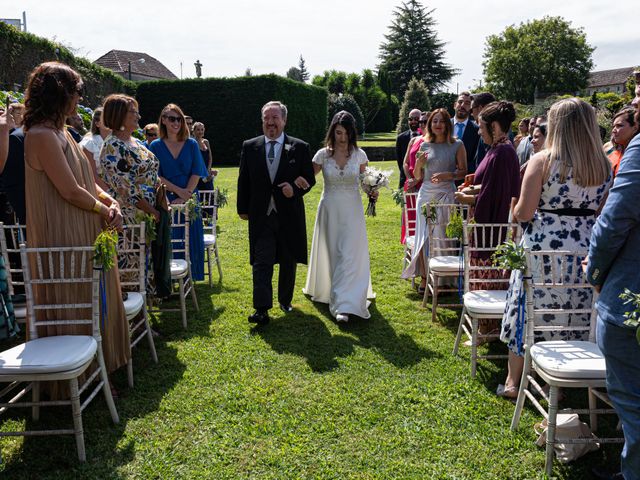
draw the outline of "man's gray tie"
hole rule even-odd
[[[274,163],[275,157],[275,144],[278,142],[273,140],[268,142],[269,144],[269,149],[267,155],[270,164]]]

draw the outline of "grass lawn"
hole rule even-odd
[[[364,139],[359,139],[357,144],[361,147],[394,147],[397,135],[395,131],[391,132],[371,133],[366,133]]]
[[[113,377],[121,397],[116,403],[122,423],[113,426],[104,401],[98,397],[84,413],[87,463],[78,464],[73,436],[0,439],[3,462],[0,466],[0,478],[13,479],[139,478],[376,479],[542,479],[544,451],[534,445],[533,424],[542,418],[526,407],[518,433],[508,431],[514,405],[492,393],[505,376],[506,362],[481,362],[476,381],[470,378],[468,358],[451,356],[459,312],[443,309],[437,323],[430,322],[430,308],[422,309],[409,283],[400,279],[402,248],[398,241],[400,213],[388,192],[382,192],[376,217],[367,219],[373,286],[378,296],[370,309],[373,317],[339,326],[332,320],[326,305],[314,304],[301,293],[307,268],[299,266],[293,313],[286,316],[274,308],[270,325],[254,329],[245,318],[251,313],[251,277],[246,224],[235,215],[235,184],[238,168],[222,167],[217,185],[228,188],[230,205],[220,211],[220,250],[224,278],[211,289],[204,282],[197,286],[201,311],[189,313],[189,330],[183,331],[178,314],[165,314],[155,322],[159,364],[152,363],[144,341],[134,353],[135,388],[127,389],[124,369]],[[557,463],[553,470],[558,479],[585,479],[593,464],[616,464],[621,447],[607,447],[565,467]],[[53,407],[43,411],[41,423],[48,426],[71,422],[70,411]],[[322,185],[320,181],[306,197],[309,242]],[[31,424],[26,409],[2,421],[2,430]],[[395,168],[394,161],[380,167]]]

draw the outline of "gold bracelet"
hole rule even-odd
[[[102,204],[100,201],[96,200],[94,205],[93,207],[93,211],[99,214],[101,213],[101,208]]]
[[[98,193],[98,198],[103,199],[108,199],[109,197],[109,196],[106,192],[102,191]]]

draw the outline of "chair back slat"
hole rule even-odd
[[[457,213],[466,218],[469,212],[469,207],[465,205],[454,203],[437,203],[432,205],[426,204],[430,214],[427,224],[429,241],[429,257],[446,256],[459,256],[461,253],[461,243],[459,238],[450,238],[446,236],[446,229],[450,221],[452,214]],[[435,214],[435,218],[431,218],[432,214]]]
[[[183,254],[185,259],[189,262],[189,232],[190,218],[188,209],[185,204],[171,204],[171,214],[172,222],[171,226],[172,230],[172,239],[171,239],[173,255],[176,259],[176,253]]]
[[[216,235],[218,204],[218,189],[214,190],[199,190],[199,196],[200,206],[203,217],[203,230],[204,234]]]
[[[505,278],[487,278],[487,276],[482,274],[474,275],[474,272],[504,272],[504,268],[492,265],[471,265],[471,257],[478,255],[486,257],[490,257],[505,240],[511,240],[519,244],[522,234],[522,230],[519,224],[515,223],[486,223],[478,224],[464,220],[463,225],[464,277],[465,292],[468,292],[473,284],[505,284]]]
[[[405,228],[405,236],[414,236],[416,228],[417,216],[421,212],[417,212],[417,192],[410,192],[403,191],[403,200],[404,204],[403,213]],[[410,217],[410,212],[415,212],[411,219]]]
[[[123,226],[123,230],[120,234],[118,248],[120,281],[122,287],[130,287],[141,293],[145,293],[146,289],[147,263],[146,234],[146,226],[144,222],[139,224],[128,224]]]
[[[23,225],[11,225],[0,222],[0,248],[5,264],[6,270],[8,274],[8,289],[10,295],[14,295],[16,286],[24,287],[19,245],[27,240],[25,234],[27,228]]]
[[[88,263],[86,259],[88,255],[93,255],[94,246],[69,247],[27,248],[23,242],[20,246],[21,261],[22,261],[27,301],[27,312],[30,338],[38,338],[38,327],[70,325],[87,325],[92,327],[92,335],[100,340],[99,319],[99,287],[101,267],[94,262]],[[35,289],[49,289],[58,287],[59,291],[68,290],[71,296],[75,295],[74,302],[60,303],[60,298],[41,292],[36,303]],[[54,319],[38,319],[35,312],[51,312]],[[36,271],[32,272],[32,265],[36,265]],[[86,298],[77,298],[84,293]],[[74,268],[79,264],[85,268]]]
[[[595,289],[587,280],[582,270],[581,262],[588,254],[587,250],[567,251],[533,251],[526,249],[527,270],[524,279],[526,302],[525,312],[527,321],[525,336],[525,345],[532,345],[535,341],[536,333],[545,332],[555,332],[559,339],[567,339],[568,334],[580,333],[587,334],[590,341],[595,339],[596,314],[595,303],[598,295]],[[545,303],[541,304],[540,298],[545,298]],[[571,322],[583,322],[577,325]]]

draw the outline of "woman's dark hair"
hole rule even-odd
[[[540,130],[544,137],[545,136],[546,138],[547,134],[547,123],[545,122],[539,124],[538,125],[537,123],[536,128]]]
[[[67,110],[74,95],[82,92],[83,84],[80,75],[67,65],[57,62],[47,62],[39,65],[31,72],[27,84],[25,100],[24,130],[28,131],[32,126],[49,121],[53,123],[57,128],[63,128],[68,112]]]
[[[104,126],[114,131],[120,130],[123,126],[130,107],[138,108],[138,102],[133,98],[123,94],[111,94],[104,100],[103,107],[102,122]]]
[[[338,126],[342,126],[347,131],[349,152],[357,148],[357,136],[356,123],[354,117],[349,112],[342,110],[334,115],[326,135],[325,142],[327,149],[333,152],[335,147],[334,142],[335,131]]]
[[[629,125],[633,127],[638,123],[635,117],[636,113],[636,109],[633,107],[624,107],[615,114],[612,119],[612,124],[618,117],[622,117]]]
[[[494,133],[492,130],[491,126],[493,122],[497,122],[503,132],[506,133],[510,130],[511,125],[516,117],[516,112],[512,103],[505,101],[497,101],[489,104],[483,109],[479,116],[481,121],[485,122],[488,126],[489,133],[494,141]]]

